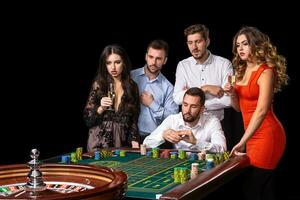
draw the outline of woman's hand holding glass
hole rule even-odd
[[[111,106],[113,105],[113,101],[112,98],[108,97],[103,97],[101,100],[100,106],[104,109],[106,109]]]
[[[228,77],[228,83],[227,81],[223,89],[225,90],[223,91],[227,94],[225,95],[228,95],[232,97],[234,97],[236,95],[234,90],[234,86],[233,88],[235,81],[235,76],[233,75],[231,76],[230,74]]]

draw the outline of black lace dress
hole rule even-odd
[[[127,91],[124,90],[124,93],[121,99],[121,102],[117,111],[111,111],[105,110],[101,115],[97,111],[100,105],[101,98],[107,96],[106,93],[104,94],[96,83],[93,86],[88,99],[86,106],[84,110],[84,118],[89,129],[88,151],[93,151],[101,148],[116,147],[131,147],[131,141],[135,141],[139,142],[139,135],[138,130],[137,123],[139,112],[139,101],[138,90],[137,86],[133,81],[134,90],[130,92],[132,93],[130,98]]]

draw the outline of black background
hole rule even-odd
[[[150,40],[160,38],[166,40],[170,46],[170,53],[167,65],[163,67],[163,72],[170,81],[174,83],[177,63],[190,55],[186,45],[183,33],[184,28],[195,23],[202,23],[207,25],[210,30],[211,44],[209,48],[214,54],[231,59],[232,37],[243,25],[254,26],[269,35],[274,44],[278,47],[278,51],[287,58],[290,83],[282,92],[275,95],[274,100],[274,110],[286,129],[287,141],[287,148],[281,163],[278,168],[278,175],[280,179],[283,192],[291,197],[296,195],[297,189],[296,184],[290,184],[290,180],[298,181],[299,176],[298,159],[299,133],[296,125],[299,108],[297,100],[299,67],[298,60],[299,49],[298,32],[296,26],[297,13],[293,12],[293,6],[287,6],[279,5],[276,9],[267,7],[260,4],[256,7],[243,6],[221,12],[212,5],[208,7],[203,5],[183,4],[171,9],[171,6],[160,7],[158,3],[146,2],[145,6],[138,9],[129,9],[123,5],[117,6],[113,3],[99,6],[91,5],[93,9],[78,5],[71,5],[64,7],[53,5],[41,6],[37,9],[29,8],[23,9],[22,5],[9,7],[10,12],[5,13],[2,31],[2,50],[1,85],[1,155],[0,160],[1,164],[26,163],[29,159],[29,153],[32,148],[38,148],[41,152],[41,159],[67,152],[73,151],[80,146],[86,147],[87,129],[82,118],[82,112],[86,102],[92,80],[96,72],[99,56],[104,46],[113,43],[121,44],[127,51],[133,64],[133,68],[141,67],[144,63],[144,56],[147,44]]]

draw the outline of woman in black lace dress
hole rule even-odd
[[[139,135],[137,126],[137,122],[139,114],[139,97],[138,88],[135,82],[130,77],[130,68],[131,66],[129,58],[123,48],[117,45],[110,45],[105,47],[100,57],[98,73],[93,83],[86,106],[84,110],[84,118],[89,129],[88,151],[93,151],[100,148],[115,147],[122,147],[127,146],[136,148],[139,144]],[[111,83],[114,90],[114,97],[108,97],[108,93]]]

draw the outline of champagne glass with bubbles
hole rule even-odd
[[[231,88],[234,87],[234,83],[236,82],[236,75],[228,75],[228,81],[230,85]],[[225,90],[225,95],[228,96],[228,94]]]
[[[229,81],[231,86],[234,86],[234,84],[236,81],[236,75],[233,75],[229,76]]]
[[[109,106],[107,110],[112,111],[114,111],[114,107],[115,93],[113,83],[110,83],[108,89],[108,97],[111,98],[111,99],[113,103],[111,106]]]

